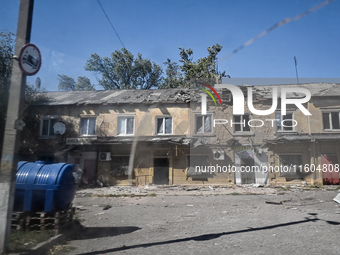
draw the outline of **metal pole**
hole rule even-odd
[[[11,228],[12,212],[14,200],[15,184],[15,177],[20,146],[20,133],[15,124],[22,116],[24,101],[26,80],[26,76],[20,69],[18,59],[22,47],[30,41],[34,0],[21,0],[20,3],[18,23],[15,48],[13,60],[10,89],[8,104],[3,147],[1,160],[0,177],[0,254],[8,249]]]
[[[297,61],[296,57],[294,57],[295,65],[296,72],[297,82],[299,85],[299,81],[297,67]]]

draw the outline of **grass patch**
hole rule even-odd
[[[65,254],[78,248],[75,247],[66,245],[56,245],[49,251],[48,255],[60,255]]]
[[[232,192],[232,193],[225,194],[228,195],[244,195],[244,194],[236,192]]]
[[[29,231],[31,232],[18,231],[12,232],[10,237],[9,250],[12,252],[18,252],[27,250],[32,248],[38,244],[42,242],[46,241],[51,237],[56,235],[56,232],[52,230],[48,230],[44,231]]]
[[[330,188],[326,189],[328,188],[324,189],[327,191],[335,191],[340,190],[338,188],[334,189],[328,189]]]
[[[278,191],[291,191],[290,187],[278,187],[278,189],[277,187]]]
[[[330,188],[325,185],[324,184],[323,188],[328,191],[335,191],[340,190],[340,185],[335,188]]]

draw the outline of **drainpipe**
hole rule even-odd
[[[311,135],[311,126],[310,119],[310,115],[307,115],[308,125],[309,131],[309,135]],[[310,108],[310,106],[309,108],[310,104],[311,103],[307,102],[307,108],[309,113],[310,111],[309,112]]]
[[[315,150],[316,145],[316,141],[315,139],[311,139],[312,146],[312,150],[310,150],[310,152],[312,155],[310,162],[310,164],[315,166],[315,160],[316,148]],[[311,135],[311,128],[310,115],[307,115],[308,125],[309,130],[308,134]],[[311,184],[314,185],[316,177],[316,172],[315,170],[313,174],[312,172]],[[310,104],[311,103],[307,102],[307,107],[309,113],[310,111]]]

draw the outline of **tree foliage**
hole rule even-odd
[[[161,87],[164,88],[173,88],[182,87],[184,84],[184,79],[180,69],[180,66],[175,62],[173,62],[168,58],[166,62],[165,62],[162,64],[166,65],[166,70],[165,72],[166,76]]]
[[[0,32],[0,154],[1,154],[3,142],[3,138],[5,127],[9,94],[11,74],[12,70],[12,57],[14,53],[14,33],[4,30]],[[30,105],[38,103],[43,103],[49,100],[45,92],[45,88],[37,88],[31,85],[27,84],[25,87],[25,98],[24,107],[18,119],[22,119],[26,121],[28,112],[27,109]]]
[[[90,79],[84,76],[79,76],[77,82],[71,77],[68,76],[64,74],[58,74],[58,78],[59,82],[58,87],[59,91],[91,91],[95,90],[94,86],[92,85],[91,84]]]
[[[196,79],[205,78],[213,79],[225,77],[231,77],[224,72],[219,72],[216,67],[217,55],[222,49],[222,45],[217,44],[207,48],[208,53],[207,57],[200,58],[195,62],[193,59],[193,50],[180,47],[180,57],[181,67],[175,62],[171,62],[170,58],[164,63],[167,67],[166,72],[166,77],[164,80],[163,87],[167,88],[182,87],[190,86],[188,82],[192,79]]]
[[[77,80],[76,86],[76,90],[81,91],[94,91],[95,89],[93,85],[91,84],[90,79],[84,76],[79,76]]]
[[[112,53],[110,57],[101,57],[96,53],[91,55],[90,59],[86,62],[85,70],[101,74],[101,78],[98,83],[105,89],[109,90],[116,89],[143,89],[158,88],[161,82],[162,68],[148,59],[143,58],[139,52],[136,59],[131,52],[124,48],[120,50],[117,50]]]
[[[9,93],[10,83],[12,64],[12,58],[14,50],[14,34],[6,30],[2,30],[0,33],[0,156],[2,151],[3,135],[4,133],[6,116]]]

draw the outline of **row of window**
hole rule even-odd
[[[117,135],[134,135],[134,117],[118,117],[118,126]],[[157,135],[172,134],[172,117],[157,117],[156,122],[156,131]],[[81,118],[80,135],[85,136],[90,136],[95,135],[96,117],[89,117],[87,118]],[[41,121],[41,125],[40,134],[42,136],[54,136],[54,131],[53,127],[57,120],[57,116],[49,116],[47,117],[43,117]]]
[[[288,113],[284,116],[279,113],[275,113],[276,125],[276,131],[294,131],[294,113]],[[211,113],[206,115],[195,115],[195,131],[197,134],[208,133],[212,133],[212,117]],[[340,130],[340,112],[323,112],[322,116],[323,118],[323,126],[324,130]],[[123,117],[118,117],[118,126],[117,135],[133,135],[135,127],[134,122],[134,116],[125,116]],[[234,132],[250,132],[251,128],[249,124],[250,117],[249,113],[244,115],[237,115],[233,116],[233,126]],[[159,135],[172,134],[172,117],[156,117],[156,134]],[[80,135],[87,136],[95,135],[96,117],[81,118]],[[40,132],[41,136],[53,136],[54,134],[53,126],[57,121],[57,116],[49,116],[47,117],[43,117],[41,121],[41,128]]]

